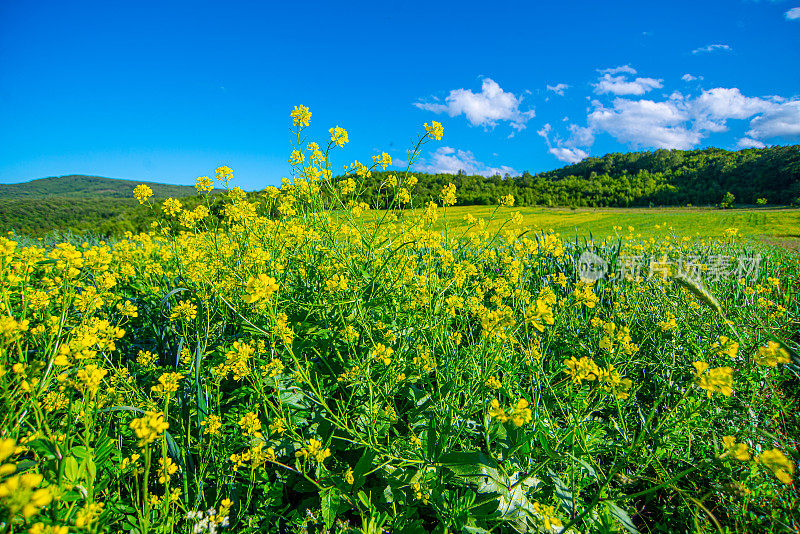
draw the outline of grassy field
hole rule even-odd
[[[745,236],[795,234],[797,211],[627,210],[531,210],[497,209],[437,207],[406,213],[365,212],[354,202],[348,212],[327,213],[310,177],[321,175],[297,164],[294,184],[253,200],[237,190],[223,196],[222,223],[209,223],[209,210],[171,203],[155,207],[152,231],[107,243],[58,243],[0,239],[0,534],[132,533],[496,534],[686,532],[800,532],[800,494],[796,481],[800,435],[800,254],[733,236],[724,229],[737,226]],[[590,281],[580,276],[587,251],[608,261],[613,275]],[[605,235],[629,224],[636,228],[622,240],[585,245],[569,237],[577,232]],[[618,269],[633,256],[659,258],[659,274]],[[736,258],[761,257],[754,270],[739,274]],[[463,225],[464,215],[489,219],[484,228]],[[146,205],[151,191],[142,186],[136,197]],[[446,190],[441,199],[452,203],[457,192]],[[669,232],[697,237],[677,241]],[[684,273],[691,260],[697,279]]]
[[[756,208],[742,209],[690,208],[683,207],[667,208],[501,208],[500,214],[510,211],[516,211],[523,215],[522,226],[532,230],[555,232],[567,239],[576,235],[588,237],[590,233],[596,238],[629,234],[628,227],[633,225],[635,235],[646,238],[670,234],[695,237],[716,237],[722,235],[725,229],[735,226],[744,237],[771,242],[776,241],[796,245],[800,242],[800,209],[782,208]],[[447,207],[447,214],[438,225],[443,227],[444,221],[453,229],[466,229],[468,225],[463,219],[467,215],[488,219],[497,207],[490,206]]]

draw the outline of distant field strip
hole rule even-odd
[[[679,235],[703,237],[718,236],[727,228],[736,227],[743,236],[766,241],[800,242],[800,209],[737,209],[723,210],[707,208],[586,208],[573,210],[566,208],[523,208],[499,209],[492,226],[498,225],[515,210],[523,215],[523,226],[534,230],[558,232],[565,237],[576,235],[602,237],[615,236],[614,226],[622,227],[622,233],[628,233],[628,226],[634,227],[635,233],[648,237],[672,233]],[[446,217],[440,224],[446,224],[451,228],[466,228],[465,215],[470,214],[475,217],[488,219],[496,208],[491,206],[448,207]]]

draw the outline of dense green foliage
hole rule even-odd
[[[519,177],[487,177],[464,174],[416,174],[419,180],[413,191],[415,207],[431,201],[438,201],[443,186],[452,183],[457,187],[457,205],[494,205],[501,196],[511,193],[515,196],[517,206],[578,206],[607,207],[691,205],[721,205],[728,192],[739,203],[747,204],[800,205],[800,145],[731,151],[717,149],[688,151],[668,150],[605,155],[601,158],[588,158],[579,163],[535,175],[525,172]],[[132,199],[132,190],[139,182],[84,176],[65,176],[38,180],[22,184],[0,185],[0,229],[36,236],[55,230],[94,233],[107,236],[146,230],[152,212]],[[387,207],[397,191],[384,183],[392,171],[381,171],[364,178],[359,198],[374,207]],[[177,197],[191,209],[198,203],[194,187],[147,183],[153,190],[155,198]]]
[[[135,233],[147,230],[152,219],[151,207],[140,205],[134,198],[116,198],[112,199],[95,197],[83,198],[52,197],[54,198],[21,198],[0,200],[0,228],[20,234],[35,236],[40,236],[55,231],[82,233],[89,232],[102,236],[120,236],[128,231]],[[181,203],[190,208],[195,207],[200,201],[199,196],[181,198]],[[217,204],[216,198],[211,198],[212,206]]]
[[[515,195],[517,206],[614,206],[619,207],[657,205],[718,205],[729,191],[739,203],[754,204],[762,197],[770,204],[800,204],[800,145],[734,151],[712,148],[692,151],[672,150],[658,150],[651,152],[612,153],[599,158],[588,158],[578,163],[535,175],[525,172],[519,177],[501,176],[483,177],[460,174],[416,174],[420,181],[413,192],[417,205],[431,200],[438,201],[438,195],[444,185],[452,183],[458,188],[458,205],[478,205],[497,204],[500,196],[510,193]],[[392,191],[386,188],[379,193],[380,185],[391,172],[375,172],[366,182],[364,195],[374,207],[392,199]]]
[[[179,197],[192,195],[196,192],[193,186],[188,186],[136,181],[81,175],[67,175],[65,176],[44,178],[16,184],[0,184],[0,197],[6,199],[11,198],[72,197],[132,198],[133,188],[143,182],[152,188],[155,198]]]

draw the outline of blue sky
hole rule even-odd
[[[249,190],[277,184],[288,172],[290,110],[298,103],[312,110],[310,140],[327,141],[329,127],[340,125],[349,131],[350,143],[334,155],[335,170],[356,159],[366,162],[383,150],[400,162],[425,121],[440,120],[445,132],[441,142],[428,144],[416,171],[465,171],[485,174],[545,171],[590,155],[659,148],[742,147],[800,143],[800,0],[505,2],[304,2],[293,8],[288,2],[111,2],[0,0],[0,183],[75,173],[186,184],[224,164],[233,168],[238,184]]]

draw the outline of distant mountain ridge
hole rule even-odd
[[[152,189],[154,198],[185,197],[198,194],[193,186],[189,186],[166,184],[152,182],[127,180],[84,175],[66,175],[62,176],[37,179],[28,182],[13,184],[0,184],[0,198],[10,199],[59,197],[66,198],[133,198],[133,189],[140,184],[148,185]]]

